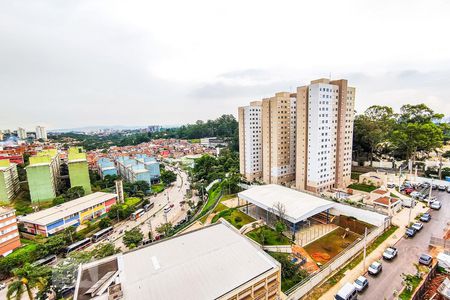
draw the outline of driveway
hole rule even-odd
[[[399,251],[398,256],[391,262],[383,261],[383,271],[376,277],[366,276],[369,281],[369,288],[357,298],[370,300],[377,299],[394,299],[393,295],[394,291],[399,291],[403,288],[401,273],[415,274],[416,270],[413,263],[417,263],[420,254],[429,252],[428,244],[432,235],[441,237],[449,219],[450,213],[450,194],[446,192],[433,191],[433,195],[437,197],[442,202],[442,208],[438,211],[430,210],[432,217],[431,221],[424,224],[423,229],[417,233],[415,237],[411,239],[402,238],[396,245]],[[367,265],[371,263],[367,261]]]

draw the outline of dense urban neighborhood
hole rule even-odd
[[[450,1],[251,1],[124,1],[84,0],[70,1],[0,1],[0,300],[443,300],[450,300],[450,42],[447,30],[450,26]]]

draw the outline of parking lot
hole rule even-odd
[[[413,238],[403,238],[398,241],[395,246],[398,250],[398,256],[391,261],[387,261],[379,258],[382,263],[382,272],[376,276],[365,275],[369,281],[369,287],[358,297],[361,299],[394,299],[394,291],[399,291],[403,288],[401,274],[415,274],[416,270],[414,264],[418,262],[419,256],[424,253],[429,253],[429,248],[428,246],[431,236],[442,236],[449,220],[450,212],[450,193],[443,191],[432,190],[432,196],[436,196],[438,200],[443,204],[441,210],[429,210],[432,217],[428,223],[424,223],[422,230],[417,233]],[[371,263],[373,261],[368,261],[367,266]]]

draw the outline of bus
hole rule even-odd
[[[104,229],[103,229],[96,233],[95,232],[91,238],[91,240],[94,244],[95,243],[100,240],[104,238],[113,233],[113,227],[108,227]]]
[[[131,214],[131,220],[136,220],[140,218],[145,212],[144,209],[139,209],[137,210]]]
[[[85,248],[91,245],[91,239],[89,238],[87,238],[72,244],[66,247],[64,254],[66,256],[70,253],[74,251],[77,251]]]
[[[40,266],[53,264],[57,260],[57,256],[55,255],[49,255],[32,263],[31,265],[34,267]]]
[[[145,205],[144,204],[144,209],[146,212],[153,208],[154,207],[154,203],[150,203]]]

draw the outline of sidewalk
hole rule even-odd
[[[329,300],[334,299],[334,296],[345,283],[349,282],[351,283],[356,280],[359,276],[364,274],[370,263],[380,258],[386,247],[394,245],[397,242],[402,238],[405,232],[405,227],[408,223],[409,213],[409,208],[404,208],[401,212],[392,217],[392,224],[393,224],[399,227],[390,237],[383,242],[380,246],[367,256],[366,261],[366,265],[363,270],[363,261],[354,268],[352,270],[348,270],[345,275],[340,281],[324,294],[319,298],[322,300]],[[411,212],[411,221],[414,221],[414,218],[419,214],[424,212],[428,210],[426,205],[424,209],[422,203],[419,203]]]

